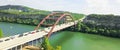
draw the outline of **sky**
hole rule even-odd
[[[120,5],[119,7],[120,3],[120,0],[0,0],[0,6],[11,4],[9,5],[22,5],[37,9],[43,10],[54,11],[68,11],[76,13],[89,14],[112,14],[119,15],[120,13]]]

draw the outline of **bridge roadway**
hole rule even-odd
[[[22,37],[18,37],[19,35],[12,36],[15,38],[13,39],[9,39],[11,40],[1,42],[0,45],[0,50],[7,50],[11,48],[16,47],[20,45],[22,45],[28,42],[32,41],[36,39],[41,38],[46,35],[47,35],[50,30],[52,27],[49,27],[45,28],[45,31],[41,31],[39,28],[39,32],[31,31],[29,32],[35,32],[34,34],[29,34],[30,33],[28,32],[22,34],[24,35]],[[56,25],[53,31],[51,32],[55,32],[63,29],[74,25],[74,22],[68,22],[70,23],[65,23],[60,25]],[[5,38],[1,38],[0,40],[4,40],[8,38],[9,38],[11,37],[7,37]],[[78,21],[75,21],[76,24]],[[28,34],[28,35],[25,36],[25,34]]]

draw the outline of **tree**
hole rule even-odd
[[[17,23],[23,23],[22,19],[17,18]]]
[[[0,17],[0,21],[3,21],[2,18],[3,17]]]
[[[39,21],[37,19],[33,19],[33,21],[32,21],[34,25],[38,25]]]
[[[45,50],[54,50],[54,49],[50,44],[48,38],[49,37],[44,37],[43,41],[42,46],[44,49]]]
[[[8,19],[5,17],[3,17],[3,20],[6,21]]]
[[[3,33],[1,28],[0,31],[0,38],[3,37]]]
[[[61,50],[61,46],[56,46],[56,48],[54,48],[54,47],[50,45],[48,37],[45,36],[43,40],[43,43],[41,45],[43,46],[41,47],[45,49],[43,50]]]
[[[77,30],[78,31],[82,30],[81,29],[81,24],[83,23],[78,22],[77,27],[78,27]]]

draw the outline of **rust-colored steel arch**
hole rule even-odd
[[[34,30],[38,30],[38,29],[41,25],[41,23],[42,25],[44,21],[52,15],[56,14],[57,13],[53,13],[51,14],[50,14],[44,18],[43,19],[37,26]]]
[[[49,38],[52,33],[53,30],[58,23],[62,18],[68,16],[66,15],[70,16],[73,21],[74,21],[74,20],[71,15],[67,14],[64,14],[60,16],[57,20],[52,27],[52,28],[48,33],[47,37]],[[75,25],[75,22],[74,23]]]
[[[52,32],[57,24],[58,24],[61,19],[67,16],[69,16],[72,20],[73,22],[74,20],[72,16],[73,15],[67,14],[63,14],[61,15],[60,16],[57,20],[53,25],[51,29],[48,33],[47,37],[49,38],[52,33]],[[38,25],[35,29],[35,30],[39,30],[37,29],[39,28],[41,24],[43,24],[44,21],[52,15],[54,15],[58,13],[53,13],[51,14],[50,14],[43,19]],[[74,23],[75,25],[75,22]]]

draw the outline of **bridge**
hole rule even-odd
[[[0,50],[22,50],[22,48],[28,45],[32,45],[37,46],[37,44],[41,43],[42,41],[43,36],[47,36],[49,38],[50,37],[52,33],[59,31],[72,26],[76,25],[79,20],[74,21],[74,20],[70,14],[62,13],[54,13],[50,14],[43,19],[34,30],[34,31],[25,32],[25,33],[12,36],[3,38],[0,39]],[[39,29],[41,25],[45,25],[47,24],[43,23],[49,19],[51,19],[56,22],[52,24],[47,25],[49,24],[46,25],[48,26],[50,26],[43,29]],[[54,19],[51,17],[55,16],[53,17],[58,16],[56,19]],[[60,24],[59,23],[62,19],[63,21],[62,22],[64,23]],[[84,18],[81,18],[83,19],[80,19],[82,22]]]

